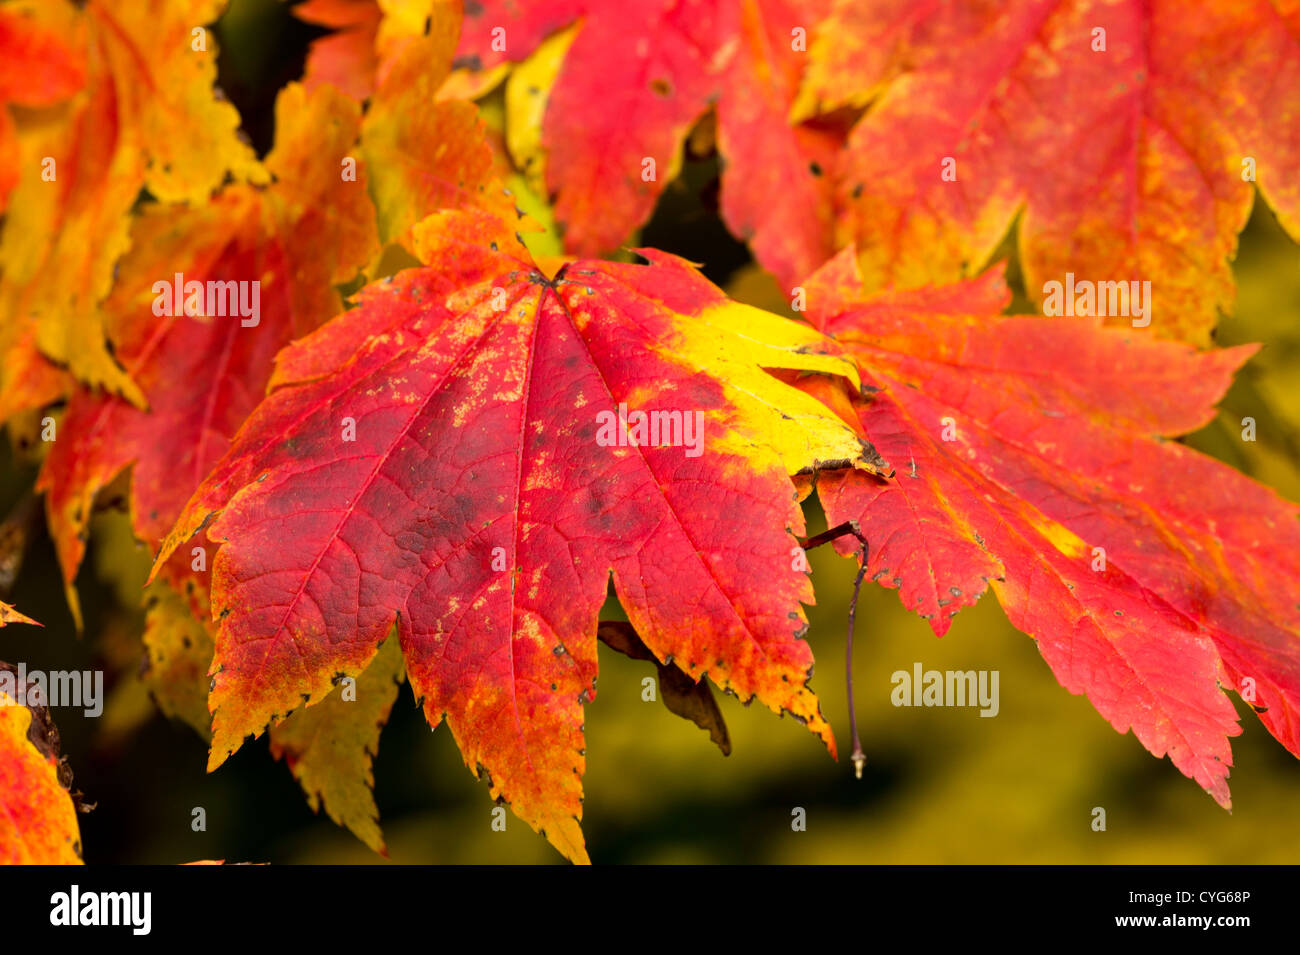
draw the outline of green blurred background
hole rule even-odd
[[[641,698],[641,679],[653,670],[602,648],[598,697],[587,707],[586,839],[595,862],[943,862],[1300,863],[1300,767],[1235,696],[1244,732],[1234,741],[1233,812],[1227,813],[1167,761],[1151,757],[1131,735],[1118,736],[1085,700],[1061,689],[1029,638],[1011,628],[992,595],[959,615],[943,640],[900,605],[895,593],[867,583],[858,613],[856,680],[859,723],[869,764],[861,781],[798,723],[718,694],[732,736],[733,754],[724,758],[701,730]],[[205,774],[205,745],[191,730],[156,714],[136,678],[143,615],[136,609],[149,555],[131,540],[125,516],[107,493],[80,584],[88,626],[78,639],[64,601],[52,547],[43,535],[32,542],[14,590],[21,610],[46,624],[43,630],[13,626],[0,633],[0,657],[40,669],[106,668],[113,700],[103,719],[85,719],[78,710],[55,710],[77,786],[98,807],[81,820],[86,862],[171,863],[210,858],[232,861],[370,863],[382,860],[323,815],[314,816],[286,767],[271,760],[264,739],[248,744],[215,774]],[[1189,442],[1300,501],[1300,254],[1261,204],[1240,241],[1237,312],[1221,324],[1219,343],[1266,342],[1226,399],[1219,418]],[[512,815],[504,832],[493,832],[486,784],[472,779],[445,727],[431,734],[405,686],[383,736],[376,766],[376,795],[393,863],[560,863],[559,854]],[[271,141],[271,105],[277,88],[300,73],[306,43],[319,32],[295,22],[277,0],[237,0],[221,24],[221,85],[240,108],[253,141],[263,152]],[[708,276],[744,300],[782,311],[786,300],[716,219],[716,162],[689,161],[640,240],[704,263]],[[853,565],[824,548],[810,555],[818,594],[808,637],[819,662],[813,685],[847,755],[844,640]],[[919,661],[928,669],[1000,670],[1001,711],[983,720],[974,709],[892,707],[890,673]],[[7,511],[30,489],[35,470],[10,455],[0,472],[0,503]],[[1242,442],[1240,419],[1249,414],[1258,422],[1258,442]],[[207,832],[191,831],[191,809],[206,809]],[[1091,829],[1094,806],[1107,810],[1106,831]],[[791,831],[791,813],[806,809],[807,831]],[[814,503],[809,512],[810,533],[825,526]],[[1020,282],[1010,241],[1011,281]]]

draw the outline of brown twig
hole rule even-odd
[[[845,536],[854,536],[861,545],[859,568],[855,578],[853,593],[849,607],[846,649],[846,671],[847,693],[853,749],[850,759],[854,765],[856,779],[861,779],[866,761],[861,745],[857,726],[853,679],[853,652],[856,610],[862,582],[865,576],[869,553],[869,543],[862,533],[856,521],[847,521],[808,539],[802,545],[805,551]]]

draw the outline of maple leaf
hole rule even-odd
[[[412,251],[411,228],[437,209],[478,208],[505,220],[514,218],[515,204],[498,180],[496,165],[474,103],[459,99],[438,100],[438,92],[449,75],[457,38],[457,15],[444,3],[435,3],[425,32],[390,47],[363,124],[361,149],[372,171],[371,189],[379,222],[380,238],[384,243],[397,242]]]
[[[791,34],[807,30],[825,14],[827,0],[742,0],[735,2],[737,46],[726,67],[718,107],[718,146],[724,162],[720,213],[732,232],[749,243],[755,259],[781,282],[786,290],[828,259],[836,249],[831,243],[833,185],[829,176],[843,137],[835,128],[821,129],[811,124],[793,125],[788,121],[808,55]]]
[[[378,750],[379,736],[403,680],[402,657],[396,640],[389,640],[345,695],[343,686],[335,689],[322,703],[295,711],[269,731],[271,753],[285,761],[316,812],[323,806],[335,823],[346,826],[373,850],[386,854],[374,799],[372,761]],[[208,695],[211,679],[208,674],[214,656],[213,629],[205,581],[187,580],[184,594],[168,583],[157,581],[146,587],[146,621],[143,637],[146,662],[139,675],[161,713],[190,725],[204,740],[211,740]]]
[[[7,5],[0,8],[0,212],[4,212],[10,195],[20,182],[24,169],[32,174],[35,151],[24,157],[17,129],[9,109],[9,103],[31,107],[49,106],[79,90],[85,83],[85,34],[75,21],[41,22],[28,6]],[[0,325],[0,349],[7,358],[0,370],[0,420],[5,420],[21,407],[35,407],[52,401],[66,389],[66,376],[40,353],[36,345],[36,330],[10,318]],[[6,245],[0,239],[0,253]]]
[[[117,281],[104,309],[118,359],[148,400],[148,411],[103,391],[77,386],[38,480],[75,620],[81,617],[73,582],[82,561],[95,497],[130,467],[130,509],[135,535],[155,548],[265,390],[275,353],[291,340],[317,327],[342,309],[335,285],[350,279],[378,250],[374,210],[367,195],[368,163],[362,162],[355,177],[339,177],[340,162],[352,154],[361,126],[360,106],[326,84],[309,91],[293,83],[277,99],[277,144],[264,163],[275,179],[268,188],[233,184],[204,206],[153,205],[144,209],[133,226],[131,250],[119,265]],[[207,687],[212,645],[207,629],[207,575],[195,567],[190,554],[177,554],[164,573],[187,600],[152,592],[146,597],[147,686],[160,709],[208,736]],[[293,770],[315,808],[323,796],[327,810],[375,849],[383,848],[369,787],[369,770],[364,707],[324,706],[300,713],[279,726]],[[240,316],[157,315],[155,282],[180,272],[187,281],[262,283],[257,325],[245,328]],[[482,182],[491,181],[491,162],[472,104],[451,104],[455,123],[436,126],[434,139],[414,137],[408,154],[369,151],[395,166],[428,155],[439,142],[438,156],[448,157],[447,143],[462,142],[465,156],[482,155]],[[439,116],[441,105],[429,111],[418,98],[427,87],[411,69],[411,86],[394,85],[394,126],[409,124],[405,116]],[[408,210],[476,200],[475,196],[435,189],[395,195]],[[301,722],[318,731],[331,711],[333,750],[293,743],[306,737]],[[390,121],[387,83],[371,106],[371,130]],[[450,171],[448,158],[425,165]],[[450,43],[441,59],[450,62]],[[453,126],[460,140],[447,138]]]
[[[480,208],[502,218],[511,218],[515,204],[498,179],[497,164],[475,105],[463,98],[444,94],[457,42],[461,15],[458,5],[444,0],[409,0],[381,5],[373,0],[313,0],[294,9],[300,18],[338,30],[313,45],[304,82],[310,90],[323,83],[333,83],[358,100],[369,99],[360,148],[371,171],[370,188],[376,207],[381,241],[411,247],[411,227],[433,211],[450,208]]]
[[[8,109],[9,104],[25,107],[45,107],[67,98],[80,89],[85,80],[84,49],[75,44],[84,37],[68,37],[44,26],[17,8],[0,7],[0,212],[4,211],[9,194],[17,184],[21,174],[16,130]]]
[[[146,616],[142,639],[145,651],[145,663],[141,671],[143,681],[159,710],[166,716],[186,723],[206,740],[210,734],[210,715],[207,708],[207,693],[210,679],[207,674],[213,655],[213,644],[209,625],[207,589],[191,589],[185,596],[168,583],[158,581],[147,586],[145,600]]]
[[[375,48],[382,12],[376,0],[307,0],[292,7],[293,15],[299,19],[335,31],[311,42],[304,69],[303,83],[309,90],[326,83],[332,85],[358,100],[364,100],[371,94],[379,58]]]
[[[332,820],[347,827],[377,853],[386,854],[373,795],[373,759],[378,750],[379,736],[404,677],[402,658],[397,640],[388,640],[345,697],[343,687],[336,688],[322,703],[295,711],[269,731],[271,754],[285,760],[315,812],[323,805]],[[208,707],[209,671],[214,655],[212,627],[206,588],[194,584],[185,596],[161,580],[148,586],[146,626],[143,635],[147,664],[141,675],[154,701],[165,715],[182,720],[207,741],[211,738]]]
[[[526,171],[544,158],[546,183],[556,198],[555,212],[569,252],[591,256],[613,249],[649,218],[657,198],[679,169],[681,147],[690,127],[717,101],[719,143],[723,158],[721,214],[734,233],[753,243],[755,256],[784,283],[796,281],[830,256],[831,186],[826,175],[839,136],[811,125],[794,126],[789,121],[806,55],[798,41],[825,12],[828,0],[675,0],[653,4],[635,30],[628,30],[626,5],[612,0],[559,0],[524,4],[511,0],[491,0],[467,6],[457,61],[481,69],[526,58],[550,36],[580,21],[572,40],[546,50],[550,83],[543,101],[520,99],[511,124],[534,128],[537,107],[544,107],[540,136],[526,131],[515,138],[514,158]]]
[[[0,313],[9,317],[1,344],[22,354],[15,372],[6,367],[0,382],[0,419],[51,400],[67,382],[50,360],[66,366],[77,378],[120,394],[143,406],[143,393],[113,360],[105,341],[100,304],[112,287],[113,267],[129,245],[130,211],[144,187],[160,201],[203,203],[228,174],[258,182],[266,176],[249,147],[238,139],[239,113],[214,93],[215,45],[206,28],[224,6],[223,0],[146,0],[124,5],[91,0],[81,10],[64,0],[49,0],[40,4],[15,3],[12,8],[29,11],[43,29],[62,35],[86,37],[86,83],[56,120],[18,128],[21,180],[11,195],[0,243],[0,260],[6,264],[0,283]]]
[[[363,168],[353,180],[339,178],[340,163],[353,150],[360,125],[360,107],[330,86],[309,93],[293,83],[277,97],[277,144],[265,161],[276,182],[266,188],[235,184],[202,206],[151,205],[135,220],[129,252],[120,265],[117,283],[104,308],[119,361],[148,400],[148,411],[100,390],[77,387],[38,480],[36,489],[47,492],[47,515],[75,615],[77,602],[71,587],[81,563],[95,495],[127,467],[132,467],[130,508],[137,536],[155,548],[265,390],[276,352],[291,340],[314,329],[340,310],[342,302],[333,285],[352,279],[379,247]],[[188,283],[220,283],[221,301],[205,291],[204,305],[230,314],[188,315],[172,306],[177,273]],[[164,283],[165,315],[159,315],[157,281]],[[246,318],[239,308],[257,302],[256,316]],[[239,293],[225,298],[232,282]]]
[[[12,606],[0,600],[0,627],[15,623],[22,623],[40,626],[40,624],[30,618],[19,612]]]
[[[379,737],[404,677],[402,652],[396,639],[387,639],[346,696],[342,684],[320,703],[297,711],[269,731],[271,752],[278,759],[284,759],[307,795],[313,812],[323,805],[332,820],[346,826],[374,851],[387,855],[372,791],[374,783],[372,763],[378,752]]]
[[[707,681],[694,681],[675,665],[662,663],[642,641],[629,624],[621,621],[605,621],[600,623],[597,633],[598,639],[613,649],[635,660],[652,661],[656,666],[658,677],[657,684],[661,701],[669,711],[691,721],[709,733],[711,739],[725,755],[730,755],[731,747],[729,734],[724,719]]]
[[[450,26],[450,42],[454,48],[461,11],[459,0],[309,0],[292,8],[296,18],[334,31],[310,43],[303,82],[310,89],[325,83],[332,84],[359,101],[369,98],[396,58],[404,53],[406,46],[427,36],[440,36]]]
[[[364,289],[358,306],[279,354],[271,391],[193,498],[159,554],[160,563],[201,528],[220,547],[213,570],[213,610],[219,623],[209,706],[214,715],[210,769],[283,715],[327,696],[337,675],[362,673],[396,621],[407,673],[431,726],[446,718],[468,766],[487,770],[492,792],[573,860],[586,860],[580,829],[584,703],[594,695],[597,617],[610,579],[637,632],[660,661],[800,719],[832,746],[831,733],[806,685],[812,660],[801,603],[813,601],[810,580],[791,556],[804,523],[787,474],[813,466],[877,462],[867,447],[819,403],[764,373],[765,366],[852,375],[851,364],[817,353],[822,339],[814,330],[732,302],[675,256],[646,251],[647,266],[578,261],[548,280],[505,225],[479,212],[435,214],[415,230],[415,245],[427,266]],[[653,446],[641,430],[619,441],[613,421],[622,404],[634,426],[637,411],[681,412],[677,446]],[[698,428],[686,448],[688,417]]]
[[[1155,756],[1164,755],[1228,807],[1229,737],[1240,733],[1235,711],[1219,685],[1237,690],[1290,752],[1300,755],[1300,510],[1265,487],[1171,439],[1206,424],[1235,371],[1256,349],[1248,346],[1205,353],[1091,320],[1000,314],[1010,298],[999,270],[951,287],[868,295],[850,247],[808,281],[809,317],[856,359],[863,379],[860,396],[810,384],[898,468],[889,482],[845,472],[818,476],[818,494],[831,524],[854,520],[871,544],[867,574],[900,594],[942,636],[952,616],[992,586],[1013,625],[1032,636],[1063,687],[1086,696],[1120,733],[1130,729]],[[845,556],[857,553],[855,540],[836,543]]]
[[[1193,16],[1184,3],[1086,0],[1014,0],[1008,3],[908,3],[895,0],[838,0],[815,41],[796,117],[847,104],[870,107],[853,130],[837,171],[838,245],[858,242],[866,281],[873,288],[950,281],[983,268],[1022,209],[1018,242],[1028,290],[1037,301],[1048,294],[1044,286],[1071,273],[1086,281],[1149,281],[1154,292],[1154,310],[1145,317],[1159,335],[1205,344],[1221,310],[1229,311],[1235,294],[1229,262],[1252,205],[1254,180],[1292,236],[1300,239],[1300,7],[1276,0],[1212,0],[1197,5]]]
[[[0,662],[0,821],[0,864],[82,864],[76,804],[70,791],[71,773],[58,754],[59,736],[46,707],[28,702],[27,692],[36,688],[32,683],[18,691],[16,669]]]

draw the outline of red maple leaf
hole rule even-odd
[[[725,689],[790,713],[834,745],[807,683],[812,662],[802,607],[813,595],[797,541],[804,520],[788,474],[818,466],[875,460],[854,434],[816,401],[763,372],[764,365],[840,374],[851,364],[818,354],[823,339],[811,329],[731,302],[679,258],[647,251],[648,265],[577,261],[550,280],[537,269],[514,235],[485,213],[436,214],[415,229],[425,267],[365,289],[358,307],[280,353],[271,392],[186,508],[158,561],[202,528],[220,548],[213,571],[213,613],[220,622],[213,667],[211,767],[290,711],[324,698],[338,675],[362,672],[396,623],[409,679],[431,726],[446,718],[469,766],[487,770],[493,792],[572,859],[586,859],[580,831],[584,704],[595,692],[597,621],[610,579],[645,646],[696,680],[706,675]]]
[[[866,293],[850,247],[807,282],[809,316],[859,363],[862,391],[853,397],[819,384],[812,386],[897,467],[889,482],[847,472],[820,475],[817,489],[829,522],[856,521],[871,544],[867,575],[892,588],[941,635],[958,609],[975,601],[991,584],[1012,623],[1031,636],[1065,688],[1086,695],[1118,731],[1130,729],[1155,755],[1165,755],[1227,807],[1230,737],[1240,732],[1235,711],[1219,685],[1239,692],[1286,748],[1300,756],[1300,510],[1259,483],[1170,439],[1206,424],[1236,369],[1254,353],[1251,346],[1200,354],[1190,347],[1100,325],[1102,320],[999,314],[1011,298],[999,270],[951,287],[870,295]],[[856,541],[841,541],[840,552],[854,555]]]
[[[830,163],[839,137],[829,130],[788,122],[807,56],[803,40],[826,10],[826,0],[676,0],[655,3],[639,11],[637,29],[629,29],[627,5],[616,0],[550,0],[538,3],[490,0],[467,6],[457,63],[480,69],[528,57],[550,34],[579,23],[547,99],[540,139],[548,188],[556,197],[555,211],[569,252],[589,256],[613,250],[647,220],[678,163],[683,142],[692,125],[716,102],[719,144],[723,159],[721,212],[731,231],[752,242],[756,257],[785,283],[793,283],[831,255]]]

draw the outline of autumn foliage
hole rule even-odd
[[[40,465],[36,484],[73,616],[94,512],[116,486],[153,564],[140,649],[154,702],[210,741],[209,771],[264,732],[309,799],[378,852],[385,847],[371,790],[380,733],[403,681],[489,790],[572,861],[588,861],[581,827],[586,705],[596,694],[599,653],[624,652],[660,676],[667,704],[729,745],[708,685],[798,719],[836,756],[836,739],[814,691],[806,512],[855,528],[833,545],[943,635],[955,615],[991,589],[1013,625],[1033,638],[1058,681],[1228,807],[1237,693],[1285,748],[1300,757],[1300,509],[1265,486],[1177,440],[1205,425],[1254,347],[1213,348],[1213,328],[1235,299],[1230,262],[1257,193],[1300,240],[1300,7],[1282,0],[1105,3],[1088,0],[666,0],[637,6],[605,0],[306,0],[291,12],[319,29],[301,76],[277,93],[273,146],[259,157],[216,83],[220,0],[0,1],[0,417]],[[40,715],[14,704],[0,711],[0,861],[74,861],[80,852],[70,786]],[[788,295],[785,317],[736,302],[680,256],[632,246],[692,157],[717,158],[717,216]],[[1013,313],[1003,260],[1014,246],[1029,304]],[[1068,277],[1092,286],[1063,310],[1046,299]],[[611,587],[628,623],[601,621]],[[0,604],[0,625],[32,621]]]

